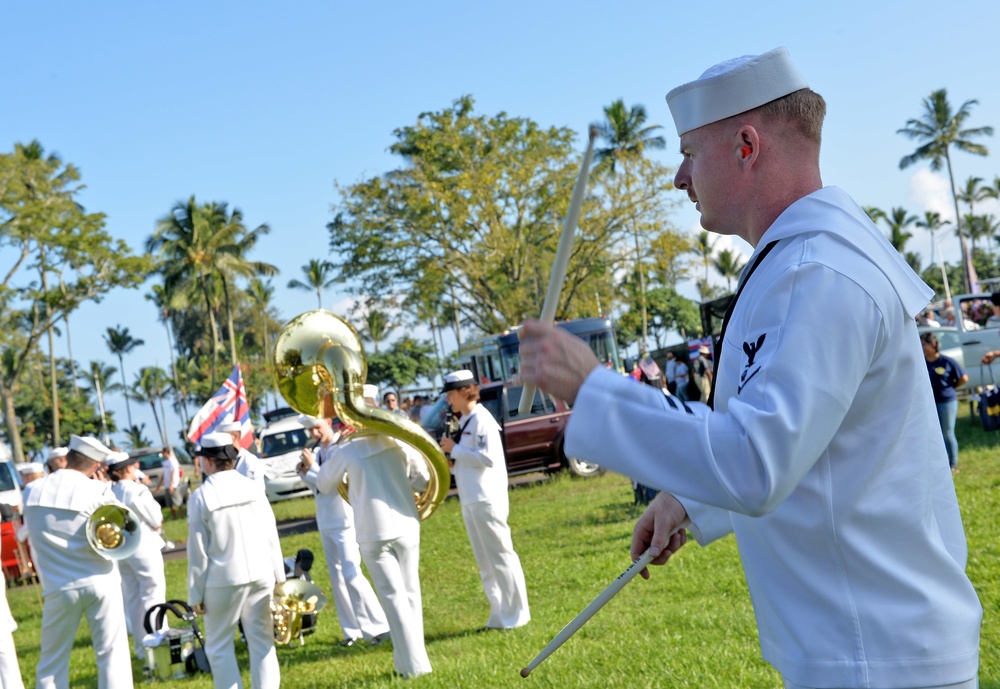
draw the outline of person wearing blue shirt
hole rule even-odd
[[[955,430],[958,405],[956,389],[968,383],[968,376],[955,360],[940,354],[940,345],[934,333],[928,332],[921,335],[921,341],[937,409],[938,416],[944,439],[950,467],[954,473],[958,468],[958,446]]]

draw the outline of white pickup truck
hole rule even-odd
[[[978,386],[993,383],[1000,384],[1000,359],[991,366],[982,366],[981,361],[984,354],[992,350],[1000,350],[1000,320],[994,318],[985,326],[978,326],[968,318],[969,314],[993,313],[989,294],[967,294],[953,297],[953,303],[957,314],[966,314],[965,318],[956,318],[956,330],[959,338],[962,354],[961,364],[970,378],[966,387],[970,393],[975,394]],[[947,346],[942,341],[942,350]]]

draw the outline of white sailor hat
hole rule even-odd
[[[310,429],[317,426],[321,423],[322,419],[304,414],[300,414],[297,419],[300,424],[307,429]]]
[[[363,387],[363,398],[370,398],[374,400],[378,400],[379,390],[378,386],[371,384],[365,384]]]
[[[229,434],[220,432],[214,432],[203,435],[200,439],[200,447],[196,454],[207,457],[211,459],[226,459],[235,460],[238,454],[238,450],[234,447],[232,438]]]
[[[104,462],[107,467],[108,471],[116,471],[124,468],[133,463],[138,463],[139,457],[130,457],[128,453],[119,451],[113,451],[107,455]]]
[[[113,451],[96,439],[91,437],[83,437],[71,434],[68,449],[71,451],[76,452],[96,462],[104,462],[106,457]]]
[[[471,371],[463,369],[447,374],[444,378],[444,387],[442,392],[446,392],[450,390],[466,387],[475,383],[473,375]]]
[[[51,450],[49,454],[47,459],[51,460],[52,459],[64,457],[68,455],[69,448],[65,447],[56,447]]]
[[[35,473],[40,474],[44,473],[44,467],[41,463],[35,462],[16,463],[16,468],[19,474],[31,474]]]
[[[808,88],[808,83],[791,60],[787,49],[780,47],[760,55],[738,57],[710,67],[696,80],[674,88],[667,94],[666,99],[679,136],[705,125],[748,111],[799,90]]]
[[[225,433],[242,432],[242,424],[237,421],[231,421],[220,424],[217,428],[215,432]]]

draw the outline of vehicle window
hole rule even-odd
[[[536,389],[535,397],[530,411],[528,416],[537,416],[547,414],[555,413],[555,405],[549,396]],[[508,418],[513,419],[518,418],[518,408],[523,387],[521,385],[508,388],[507,394]]]
[[[961,340],[959,335],[957,332],[948,330],[943,330],[941,331],[935,331],[941,350],[953,349],[961,347]]]
[[[0,491],[9,491],[19,489],[20,487],[15,477],[12,465],[8,462],[4,462],[0,467]]]
[[[139,461],[139,466],[142,471],[147,471],[161,468],[163,463],[164,459],[161,453],[156,453],[141,457]]]
[[[494,397],[491,399],[481,400],[481,403],[484,408],[488,410],[495,420],[499,423],[503,424],[503,416],[500,409],[501,401],[501,397]]]
[[[420,423],[422,428],[429,433],[432,437],[436,437],[445,423],[445,418],[449,410],[449,406],[445,395],[441,395],[422,419]]]
[[[292,430],[265,435],[261,438],[262,444],[260,457],[265,458],[272,457],[305,448],[310,440],[310,436],[305,429],[290,429]]]

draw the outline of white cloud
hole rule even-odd
[[[919,207],[919,213],[926,211],[938,212],[943,220],[955,222],[954,207],[948,182],[945,175],[933,172],[928,168],[919,168],[909,180],[908,196],[910,201]]]

